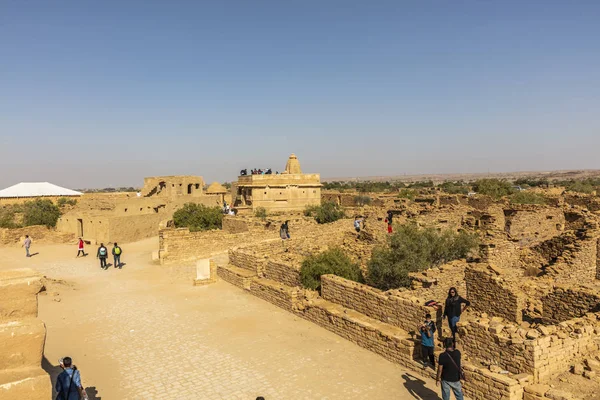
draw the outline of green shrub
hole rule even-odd
[[[509,182],[503,180],[495,179],[481,179],[473,182],[473,188],[477,193],[490,196],[497,199],[513,194],[515,190]]]
[[[255,210],[255,215],[257,218],[266,219],[267,215],[267,212],[265,208],[263,207],[257,207]]]
[[[314,217],[315,214],[317,210],[320,206],[312,205],[307,205],[304,210],[303,212],[304,216],[309,217]]]
[[[329,223],[334,222],[340,219],[346,217],[343,209],[339,204],[328,202],[314,208],[314,210],[311,210],[310,215],[314,217],[315,221],[320,224]]]
[[[0,208],[0,228],[8,228],[12,229],[21,227],[21,225],[16,222],[15,219],[16,214],[18,211],[22,211],[18,206],[14,205],[7,205],[7,206]]]
[[[354,197],[354,204],[358,206],[362,206],[371,204],[372,203],[372,199],[368,196],[360,195]]]
[[[332,274],[357,282],[363,282],[362,272],[358,264],[354,263],[340,248],[332,248],[319,254],[307,256],[302,263],[300,273],[301,281],[304,287],[315,290],[320,290],[321,282],[321,275]]]
[[[202,204],[188,203],[175,212],[173,216],[174,223],[176,227],[187,227],[191,232],[215,229],[220,229],[222,226],[222,220],[223,216],[221,208],[217,207],[208,207]]]
[[[60,209],[51,200],[45,199],[35,199],[37,200],[25,202],[23,206],[23,226],[40,225],[44,225],[48,227],[55,227],[60,215]]]
[[[434,267],[453,260],[466,257],[470,251],[478,247],[479,240],[476,235],[463,232],[458,233],[450,230],[440,232],[433,228],[420,229],[412,224],[406,224],[397,227],[396,231],[391,236],[386,246],[375,247],[368,265],[366,281],[369,285],[384,290],[402,287],[410,287],[409,273],[421,271]]]
[[[398,196],[399,198],[403,198],[411,200],[414,200],[418,194],[418,192],[417,190],[409,189],[401,189]]]
[[[458,182],[445,182],[437,186],[440,188],[440,189],[449,194],[468,194],[469,192],[469,186],[464,183],[465,182],[460,181]]]
[[[77,204],[77,200],[76,199],[72,199],[65,197],[60,197],[57,201],[57,206],[61,208],[67,205],[73,206]]]
[[[412,183],[407,186],[409,188],[432,188],[435,186],[434,185],[433,181],[429,180],[430,181],[419,181]]]
[[[514,194],[510,196],[510,202],[514,204],[547,204],[547,199],[544,195],[525,191],[521,191]]]
[[[595,189],[594,185],[590,182],[584,181],[575,181],[565,187],[569,191],[586,194],[592,194]]]

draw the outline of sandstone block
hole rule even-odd
[[[534,384],[536,385],[531,385],[524,388],[525,393],[529,393],[537,396],[544,397],[546,393],[550,390],[550,386],[542,384]]]
[[[31,269],[17,269],[15,270],[9,270],[0,272],[0,304],[0,321],[11,320],[37,316],[37,294],[42,288],[41,276]]]
[[[38,400],[43,399],[50,399],[52,395],[52,386],[48,374],[39,367],[34,368],[0,371],[0,399]]]
[[[527,339],[535,339],[539,337],[540,337],[540,333],[536,330],[530,329],[531,330],[527,331],[526,336]]]
[[[0,324],[0,358],[0,370],[12,368],[39,367],[41,364],[45,339],[45,326],[42,321],[34,318],[31,318],[18,321],[7,322]]]
[[[551,388],[548,392],[547,392],[545,396],[553,400],[572,400],[573,398],[573,394],[556,389]]]

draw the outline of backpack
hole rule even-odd
[[[107,255],[107,251],[105,247],[101,247],[99,250],[99,255],[101,256],[105,256]]]
[[[115,255],[119,255],[121,254],[121,250],[120,247],[115,247],[114,251]]]

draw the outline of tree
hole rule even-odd
[[[221,229],[223,216],[222,211],[219,207],[208,207],[202,204],[188,203],[175,212],[173,216],[174,223],[176,227],[187,227],[191,232],[215,229]]]
[[[495,179],[481,179],[473,182],[473,189],[478,193],[492,197],[498,199],[513,194],[515,190],[512,185],[508,182],[503,180]]]
[[[320,290],[321,284],[321,275],[332,274],[357,282],[363,282],[362,272],[358,264],[354,263],[340,248],[332,248],[315,255],[310,255],[303,260],[300,272],[301,281],[304,287],[315,290]]]
[[[327,202],[319,206],[307,206],[304,211],[304,216],[313,216],[317,223],[321,224],[334,222],[340,219],[346,217],[343,208],[338,204],[331,202]]]
[[[408,287],[410,283],[409,273],[421,271],[434,267],[453,260],[466,257],[470,251],[478,247],[479,240],[476,235],[448,230],[440,232],[433,228],[419,229],[415,224],[406,224],[398,227],[388,240],[387,245],[374,248],[368,264],[366,281],[369,285],[384,290],[402,287]]]

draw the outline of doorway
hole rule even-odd
[[[77,219],[77,233],[78,237],[79,237],[83,238],[84,234],[83,225],[83,220],[81,219]]]

